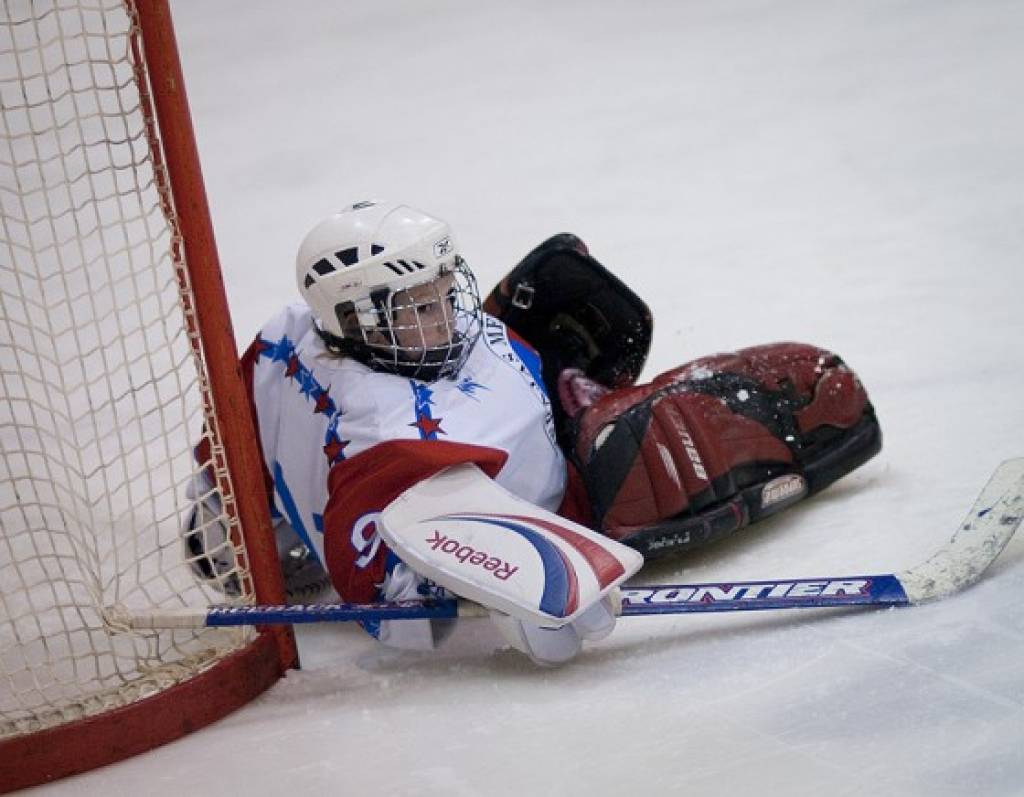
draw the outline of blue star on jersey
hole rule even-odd
[[[447,434],[441,427],[442,418],[433,419],[431,411],[433,391],[425,384],[419,383],[414,380],[409,380],[413,395],[415,416],[416,420],[408,425],[418,428],[421,440],[436,440],[438,433]]]

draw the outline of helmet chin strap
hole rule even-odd
[[[429,382],[445,377],[453,379],[457,376],[457,368],[460,363],[462,350],[465,345],[464,335],[456,331],[455,336],[449,346],[428,349],[417,359],[410,359],[403,348],[378,346],[350,338],[337,336],[316,326],[316,330],[327,349],[335,354],[352,357],[376,371],[385,372]],[[397,357],[391,357],[391,353],[397,353]],[[387,356],[382,356],[382,352],[387,352]]]
[[[445,377],[453,379],[457,376],[462,360],[462,353],[465,343],[460,334],[456,331],[455,336],[448,346],[428,349],[416,360],[400,361],[393,365],[396,373],[429,382]],[[399,357],[406,353],[403,349],[398,349]]]

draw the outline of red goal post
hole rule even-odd
[[[118,626],[110,607],[142,610],[212,603],[284,603],[284,592],[251,413],[243,387],[167,0],[4,0],[0,32],[0,212],[0,388],[5,396],[0,408],[0,792],[46,782],[140,753],[214,721],[257,696],[298,661],[290,629],[130,632]],[[196,576],[181,537],[195,500],[185,490],[203,472],[212,480],[229,534],[240,596],[228,597]],[[196,463],[193,446],[209,458]]]

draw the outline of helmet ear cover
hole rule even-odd
[[[338,325],[343,331],[358,325],[358,321],[354,302],[350,301],[344,301],[335,305],[335,315],[338,321]],[[333,338],[338,336],[330,335]]]

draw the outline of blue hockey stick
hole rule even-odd
[[[1009,542],[1024,517],[1024,457],[1001,463],[951,540],[926,562],[899,573],[856,576],[622,587],[619,613],[623,616],[822,607],[914,605],[944,598],[976,582]],[[371,621],[424,618],[439,619],[485,615],[487,610],[476,604],[452,599],[423,602],[270,606],[224,606],[134,615],[112,608],[106,613],[112,627],[168,628],[347,621]]]

